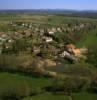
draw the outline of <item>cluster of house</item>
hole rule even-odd
[[[66,24],[58,26],[53,27],[52,25],[46,25],[42,24],[41,26],[41,24],[37,24],[37,25],[33,23],[29,23],[17,22],[11,22],[11,24],[10,22],[11,26],[23,28],[27,28],[31,29],[35,32],[37,32],[41,33],[45,32],[45,28],[47,31],[48,32],[52,31],[51,32],[52,35],[52,32],[70,32],[79,31],[85,28],[85,29],[88,28],[92,27],[92,24],[90,23],[79,23],[78,25],[76,24],[72,25]]]
[[[61,57],[67,58],[68,59],[72,61],[77,61],[82,58],[85,59],[86,59],[86,56],[83,54],[86,54],[88,51],[88,49],[84,47],[82,48],[75,48],[77,47],[73,44],[67,44],[65,48],[65,49],[61,55]]]
[[[78,25],[76,24],[72,25],[66,24],[58,26],[54,26],[50,25],[51,26],[42,24],[37,24],[37,25],[33,23],[29,23],[17,22],[13,23],[15,22],[11,22],[11,26],[18,27],[18,26],[24,28],[25,30],[25,27],[28,29],[23,32],[22,32],[18,33],[20,32],[16,32],[15,35],[17,34],[20,38],[21,37],[24,35],[20,34],[21,33],[25,34],[27,36],[33,35],[35,33],[36,34],[37,33],[43,37],[43,41],[44,40],[47,42],[51,42],[54,40],[50,37],[46,37],[45,38],[44,33],[48,33],[50,35],[54,35],[56,33],[63,33],[61,32],[70,33],[77,31],[83,30],[84,29],[91,28],[92,27],[91,23],[79,23]]]
[[[35,33],[30,30],[24,30],[26,31],[16,32],[11,32],[5,33],[7,32],[0,32],[0,55],[2,52],[3,48],[7,50],[8,49],[12,48],[12,45],[16,40],[21,39],[25,37],[27,37],[27,38],[31,36],[34,37],[33,34],[38,34],[36,33]],[[43,35],[41,39],[44,43],[49,43],[53,41],[53,38],[49,36]],[[53,32],[52,32],[53,35],[55,33]],[[49,34],[50,33],[51,34],[51,32],[47,33]],[[29,40],[30,39],[26,40],[29,41]],[[35,48],[35,50],[36,50],[36,49]]]
[[[89,23],[85,24],[81,23],[81,24],[77,26],[78,25],[73,26],[72,28],[68,27],[67,28],[61,27],[56,27],[44,28],[32,27],[34,26],[30,23],[31,24],[24,23],[20,24],[20,26],[22,25],[24,27],[28,27],[28,26],[32,29],[29,29],[29,28],[22,31],[13,32],[3,33],[5,32],[0,32],[0,53],[2,53],[3,43],[5,47],[5,49],[11,48],[13,42],[18,39],[22,39],[24,37],[28,37],[32,36],[33,38],[34,34],[37,34],[41,36],[42,38],[41,40],[45,43],[51,43],[53,41],[53,37],[52,36],[58,32],[60,32],[58,33],[62,32],[66,31],[65,32],[68,30],[69,31],[73,31],[75,29],[79,30],[79,28],[82,29],[86,27],[89,27],[90,25]],[[61,54],[61,58],[62,57],[72,60],[78,60],[78,58],[86,58],[82,55],[87,52],[87,49],[85,48],[76,48],[75,45],[71,44],[67,44],[69,45],[66,45],[66,50],[63,50],[65,51]],[[41,51],[40,50],[34,47],[33,46],[33,51],[37,52]],[[16,24],[12,23],[11,24],[11,25],[16,26],[17,26]]]
[[[4,32],[0,32],[0,55],[2,52],[3,48],[7,49],[11,47],[11,46],[14,41],[15,40],[11,38],[9,34],[7,34]]]

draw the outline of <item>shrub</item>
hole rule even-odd
[[[75,77],[67,77],[64,79],[59,79],[55,80],[52,86],[46,88],[47,91],[50,91],[55,93],[58,92],[70,93],[75,92],[79,92],[79,91],[87,89],[90,83],[90,81],[89,80],[85,78]]]
[[[14,86],[13,83],[11,87],[9,86],[10,87],[5,86],[0,92],[0,98],[3,98],[1,99],[7,100],[7,99],[10,100],[21,100],[19,99],[30,95],[32,91],[31,90],[27,84],[25,83],[23,83],[18,86],[19,85],[14,83]],[[10,99],[8,99],[8,98],[9,98]]]
[[[92,80],[90,87],[90,91],[97,93],[97,78],[93,79],[95,80]]]
[[[90,47],[89,46],[89,51],[87,55],[87,62],[95,66],[96,68],[97,66],[97,49],[95,45]]]

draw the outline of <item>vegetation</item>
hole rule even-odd
[[[44,78],[45,77],[37,78],[36,76],[36,78],[32,76],[32,77],[25,76],[22,74],[13,74],[5,72],[0,72],[0,80],[2,80],[2,82],[0,82],[0,96],[1,100],[3,98],[7,98],[3,100],[7,100],[9,96],[9,98],[13,98],[9,100],[13,100],[14,97],[16,100],[18,100],[15,98],[19,98],[17,99],[20,100],[20,99],[28,96],[32,96],[36,94],[39,94],[43,91],[39,89],[41,89],[46,86],[49,85],[50,85],[50,80],[52,79]]]

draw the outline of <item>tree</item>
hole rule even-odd
[[[47,89],[47,90],[55,93],[59,92],[63,92],[67,94],[71,94],[73,92],[78,92],[82,90],[87,88],[89,84],[89,80],[84,78],[76,77],[74,77],[70,76],[72,77],[67,77],[63,79],[59,79],[55,80],[52,86],[45,89]]]
[[[97,66],[97,47],[95,45],[91,45],[93,46],[90,46],[88,50],[89,50],[88,55],[87,53],[87,58],[86,62],[87,62],[95,66],[96,68]]]

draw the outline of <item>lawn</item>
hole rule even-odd
[[[22,100],[70,100],[68,96],[62,95],[55,95],[48,93],[44,93],[46,94],[43,94],[31,97],[25,98]]]
[[[12,92],[17,93],[23,93],[27,94],[31,91],[35,90],[35,91],[40,89],[44,87],[49,85],[51,83],[51,79],[46,78],[42,77],[38,78],[25,76],[17,74],[15,74],[4,72],[0,72],[0,96],[5,93],[10,93],[8,92],[14,93]]]
[[[43,94],[31,97],[24,98],[23,100],[71,100],[69,96],[63,95],[55,95],[48,93],[44,94]],[[84,92],[86,93],[77,93],[73,94],[72,99],[73,100],[97,100],[97,94],[88,93]]]
[[[35,77],[31,77],[25,76],[21,74],[22,75],[18,74],[14,74],[6,72],[0,72],[0,96],[2,93],[6,93],[6,91],[15,91],[24,92],[27,87],[29,87],[31,89],[37,89],[42,88],[51,84],[52,79],[48,78],[41,77],[39,78]],[[64,95],[55,95],[51,93],[41,93],[43,94],[39,94],[31,97],[26,97],[23,99],[21,100],[70,100],[70,98],[68,96]],[[73,94],[73,100],[97,100],[97,94],[85,93],[75,93],[77,94]],[[23,87],[26,86],[26,88]],[[24,90],[21,90],[22,89]]]
[[[97,42],[97,30],[92,30],[94,31],[90,31],[89,34],[88,34],[85,36],[84,37],[82,40],[77,43],[77,46],[82,47],[83,46],[87,47],[95,45],[93,46],[95,46]]]
[[[87,93],[77,93],[73,95],[73,99],[76,100],[97,100],[97,94]]]

